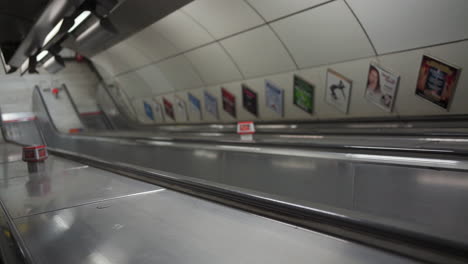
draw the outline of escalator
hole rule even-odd
[[[53,155],[48,159],[45,176],[37,178],[28,174],[24,163],[19,160],[21,149],[11,143],[3,143],[0,148],[12,150],[2,164],[3,175],[0,196],[8,224],[3,227],[16,241],[27,263],[308,263],[313,259],[320,263],[467,263],[466,245],[468,235],[464,230],[466,187],[465,160],[456,155],[436,156],[423,155],[410,157],[409,150],[376,152],[347,152],[344,156],[336,149],[258,144],[239,144],[235,142],[193,142],[142,137],[135,138],[92,134],[66,134],[58,132],[40,92],[36,90],[33,97],[34,110],[37,116],[35,123]],[[8,142],[17,141],[7,137]]]

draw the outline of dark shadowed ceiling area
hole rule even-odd
[[[11,56],[15,50],[17,45],[24,39],[31,28],[50,0],[4,0],[0,2],[0,46],[6,57]]]

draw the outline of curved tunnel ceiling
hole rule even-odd
[[[468,1],[462,0],[334,0],[330,1],[322,0],[196,0],[118,44],[92,58],[97,67],[106,72],[106,78],[133,87],[135,95],[144,96],[147,91],[144,86],[151,88],[153,95],[225,83],[285,72],[289,72],[334,63],[349,61],[450,42],[468,39],[468,17],[464,14],[468,7]]]

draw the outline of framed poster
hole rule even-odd
[[[154,117],[153,110],[150,104],[145,101],[143,101],[144,110],[146,115],[149,119],[154,121]]]
[[[328,68],[326,82],[326,86],[325,101],[340,111],[344,113],[348,113],[349,106],[351,94],[352,84],[351,80],[336,72]]]
[[[160,103],[159,103],[155,101],[154,104],[154,109],[155,117],[156,121],[163,122],[164,122],[164,114],[161,106]]]
[[[225,88],[221,88],[222,98],[222,103],[223,109],[233,117],[236,118],[236,103],[235,96],[227,90]]]
[[[202,120],[201,101],[196,97],[190,93],[188,93],[189,109],[190,112],[195,114],[201,120]]]
[[[283,109],[284,97],[284,90],[280,88],[279,88],[272,83],[268,81],[265,81],[265,90],[266,96],[265,94],[266,102],[266,107],[270,109],[275,112],[282,117],[284,113]]]
[[[181,97],[175,96],[176,110],[181,120],[179,121],[188,121],[188,116],[187,109],[185,101],[180,98]]]
[[[313,113],[314,101],[314,94],[315,86],[309,83],[303,79],[296,75],[294,75],[293,97],[293,101],[294,105],[295,105],[306,112],[311,114]]]
[[[391,112],[394,104],[399,83],[400,77],[384,69],[377,64],[371,63],[369,68],[367,85],[365,93],[365,98],[387,112]]]
[[[416,94],[421,97],[447,110],[453,98],[455,89],[461,70],[461,68],[456,67],[431,57],[424,55],[421,63],[419,75],[417,83]]]
[[[217,119],[219,118],[218,108],[217,101],[216,97],[205,91],[204,94],[205,106],[205,110],[212,115]]]
[[[250,89],[247,85],[243,84],[242,85],[242,95],[243,107],[250,113],[257,117],[258,117],[258,97],[256,92]]]
[[[167,116],[171,118],[171,119],[175,121],[175,116],[173,104],[168,100],[165,98],[163,98],[163,102],[164,108],[166,115]]]

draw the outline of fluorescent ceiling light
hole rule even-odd
[[[46,50],[45,50],[41,52],[36,56],[36,61],[38,62],[40,61],[50,53]]]
[[[74,25],[70,28],[68,32],[70,33],[71,32],[77,27],[85,20],[91,15],[91,12],[87,10],[86,10],[81,13],[81,14],[76,17],[74,21]]]
[[[27,59],[27,61],[26,59],[20,67],[20,73],[22,74],[26,72],[28,70],[29,66],[29,59]]]
[[[63,22],[63,19],[57,23],[57,24],[49,33],[46,37],[44,41],[43,46],[47,45],[49,41],[53,39],[59,31]]]

